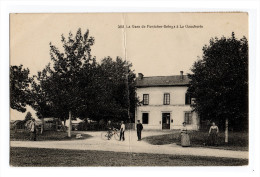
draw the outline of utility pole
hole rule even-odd
[[[126,64],[126,84],[127,94],[127,98],[128,112],[128,118],[130,123],[131,123],[130,114],[130,103],[129,94],[130,96],[129,91],[129,87],[128,80],[129,72],[128,74],[129,68],[128,64],[127,66]],[[126,63],[126,60],[125,61]]]

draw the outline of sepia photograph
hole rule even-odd
[[[249,160],[249,23],[248,12],[176,12],[122,13],[9,13],[10,33],[9,67],[10,113],[9,124],[10,140],[10,167],[174,167],[205,166],[209,167],[220,166],[249,166]]]

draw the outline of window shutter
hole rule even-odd
[[[191,104],[191,98],[189,94],[187,92],[185,95],[185,104],[187,105]]]

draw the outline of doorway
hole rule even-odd
[[[170,129],[170,113],[162,113],[162,129]]]

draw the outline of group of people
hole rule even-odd
[[[143,125],[139,122],[141,121],[139,119],[138,122],[136,126],[137,134],[138,141],[141,141],[141,133],[143,129]],[[121,121],[120,130],[120,136],[119,141],[122,141],[120,140],[124,141],[125,139],[124,132],[125,134],[125,126],[124,121]],[[112,125],[111,121],[109,120],[107,124],[108,133],[110,134],[112,131],[114,127]]]
[[[208,135],[207,145],[213,146],[217,146],[217,139],[219,131],[218,126],[216,126],[214,122],[213,122],[209,130]],[[184,147],[189,147],[190,145],[190,138],[188,132],[188,130],[186,126],[186,122],[183,122],[183,126],[181,132],[181,145]]]
[[[214,122],[213,122],[209,130],[208,134],[207,145],[216,146],[217,146],[217,139],[219,131],[218,126],[216,126]],[[181,130],[181,146],[185,147],[189,147],[191,145],[190,141],[189,132],[188,134],[188,129],[186,126],[186,122],[183,122],[183,126]],[[140,123],[140,119],[139,121],[138,119],[136,127],[137,133],[138,141],[141,141],[141,133],[143,129],[143,125]],[[124,132],[125,134],[125,126],[124,121],[121,121],[120,132],[120,136],[119,140],[122,141],[120,140],[124,141],[125,139]],[[107,127],[108,129],[108,133],[111,133],[113,128],[111,121],[108,121]]]
[[[214,122],[213,122],[209,130],[208,135],[208,140],[207,144],[212,146],[216,146],[217,144],[217,138],[219,131],[218,126],[216,126]],[[181,130],[181,146],[185,147],[189,147],[191,145],[187,127],[186,126],[186,122],[183,122],[183,126]],[[36,141],[36,125],[34,117],[29,124],[30,136],[30,140],[35,141]],[[141,133],[143,129],[143,125],[139,122],[141,121],[139,119],[136,126],[138,142],[139,141],[141,141]],[[120,132],[120,136],[119,140],[122,141],[120,140],[124,141],[125,139],[125,131],[126,127],[125,126],[124,121],[121,121]],[[107,129],[110,134],[113,129],[114,128],[110,120],[109,120],[107,124]]]

